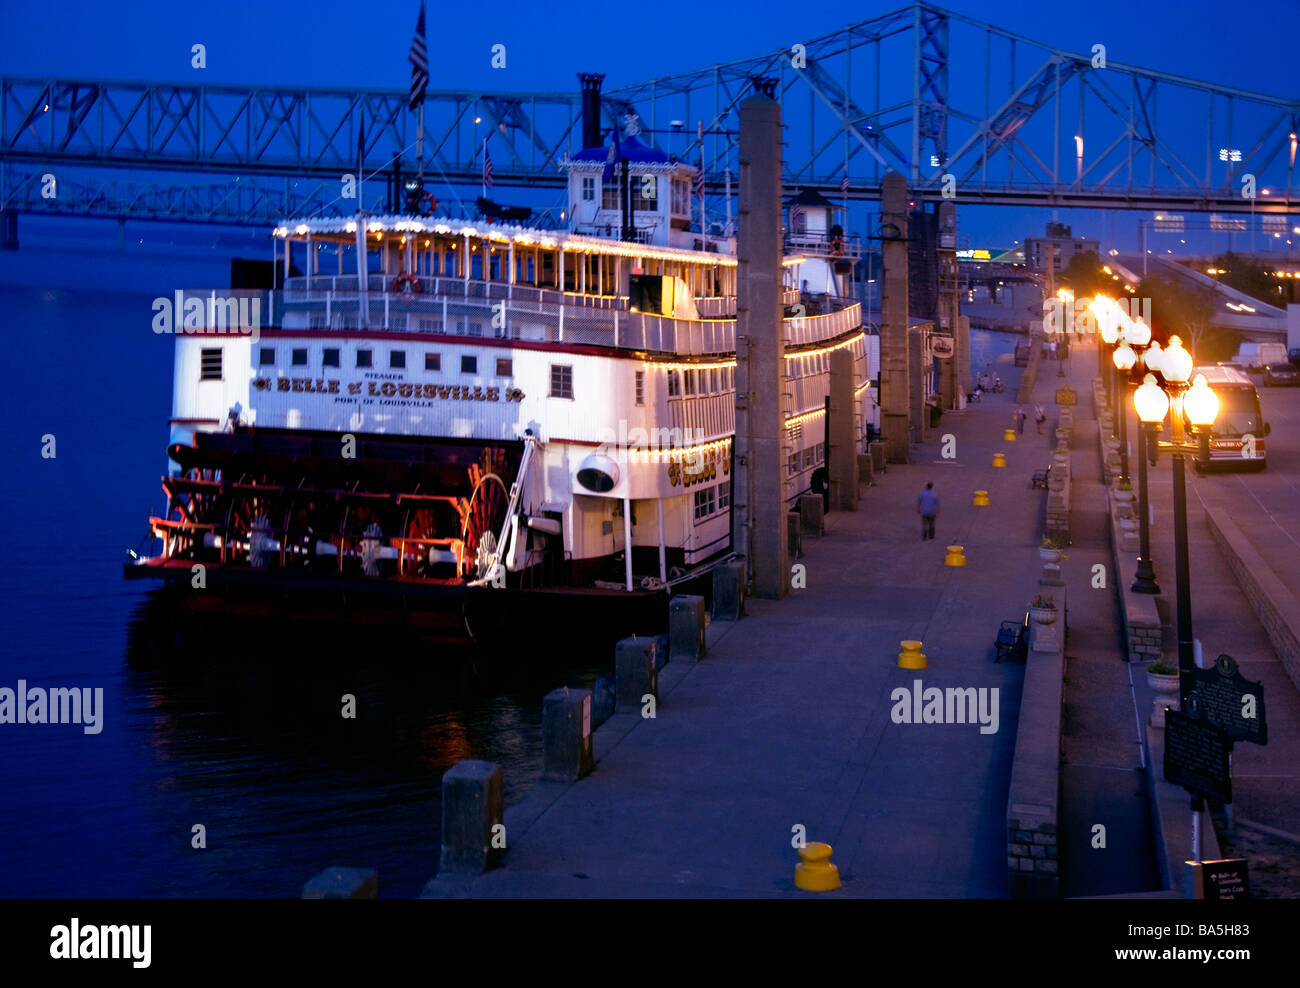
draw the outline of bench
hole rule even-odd
[[[1045,470],[1037,471],[1032,475],[1030,489],[1037,488],[1047,489],[1052,467],[1050,464]]]
[[[995,641],[995,662],[1001,662],[1004,657],[1009,657],[1018,661],[1026,661],[1028,645],[1029,613],[1027,610],[1021,622],[1010,620],[1001,622]]]

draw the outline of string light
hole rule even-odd
[[[717,440],[689,447],[651,448],[628,448],[628,455],[639,455],[651,458],[678,457],[676,456],[690,457],[695,455],[728,448],[733,440],[727,439]]]

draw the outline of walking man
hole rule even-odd
[[[1023,428],[1026,417],[1026,414],[1023,408],[1023,405],[1018,405],[1015,413],[1015,417],[1017,425],[1017,434],[1023,434]]]
[[[1042,435],[1043,426],[1046,417],[1044,409],[1041,402],[1035,403],[1035,419],[1038,433]]]
[[[917,504],[922,523],[922,540],[935,539],[935,520],[939,507],[939,497],[933,489],[933,482],[927,482],[926,487],[917,497]]]

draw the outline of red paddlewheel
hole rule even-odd
[[[466,564],[472,566],[485,536],[491,534],[493,541],[498,537],[506,516],[508,504],[508,493],[502,480],[495,473],[482,473],[476,480],[473,492],[463,509],[463,538],[466,547],[465,558]],[[471,467],[471,478],[478,471]]]

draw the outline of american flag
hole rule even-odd
[[[493,170],[488,149],[486,140],[484,140],[483,150],[482,184],[485,189],[492,187],[493,181]]]
[[[701,155],[700,164],[694,179],[694,195],[702,201],[704,201],[706,192],[705,183],[705,175],[703,159]]]
[[[409,57],[412,67],[411,83],[408,106],[413,111],[422,104],[429,79],[427,50],[425,36],[425,7],[422,3]]]
[[[847,196],[850,188],[850,183],[848,175],[846,174],[841,183],[840,190],[842,195]]]
[[[799,230],[799,222],[802,215],[802,209],[796,204],[791,204],[789,211],[789,220],[790,232],[803,232]]]

